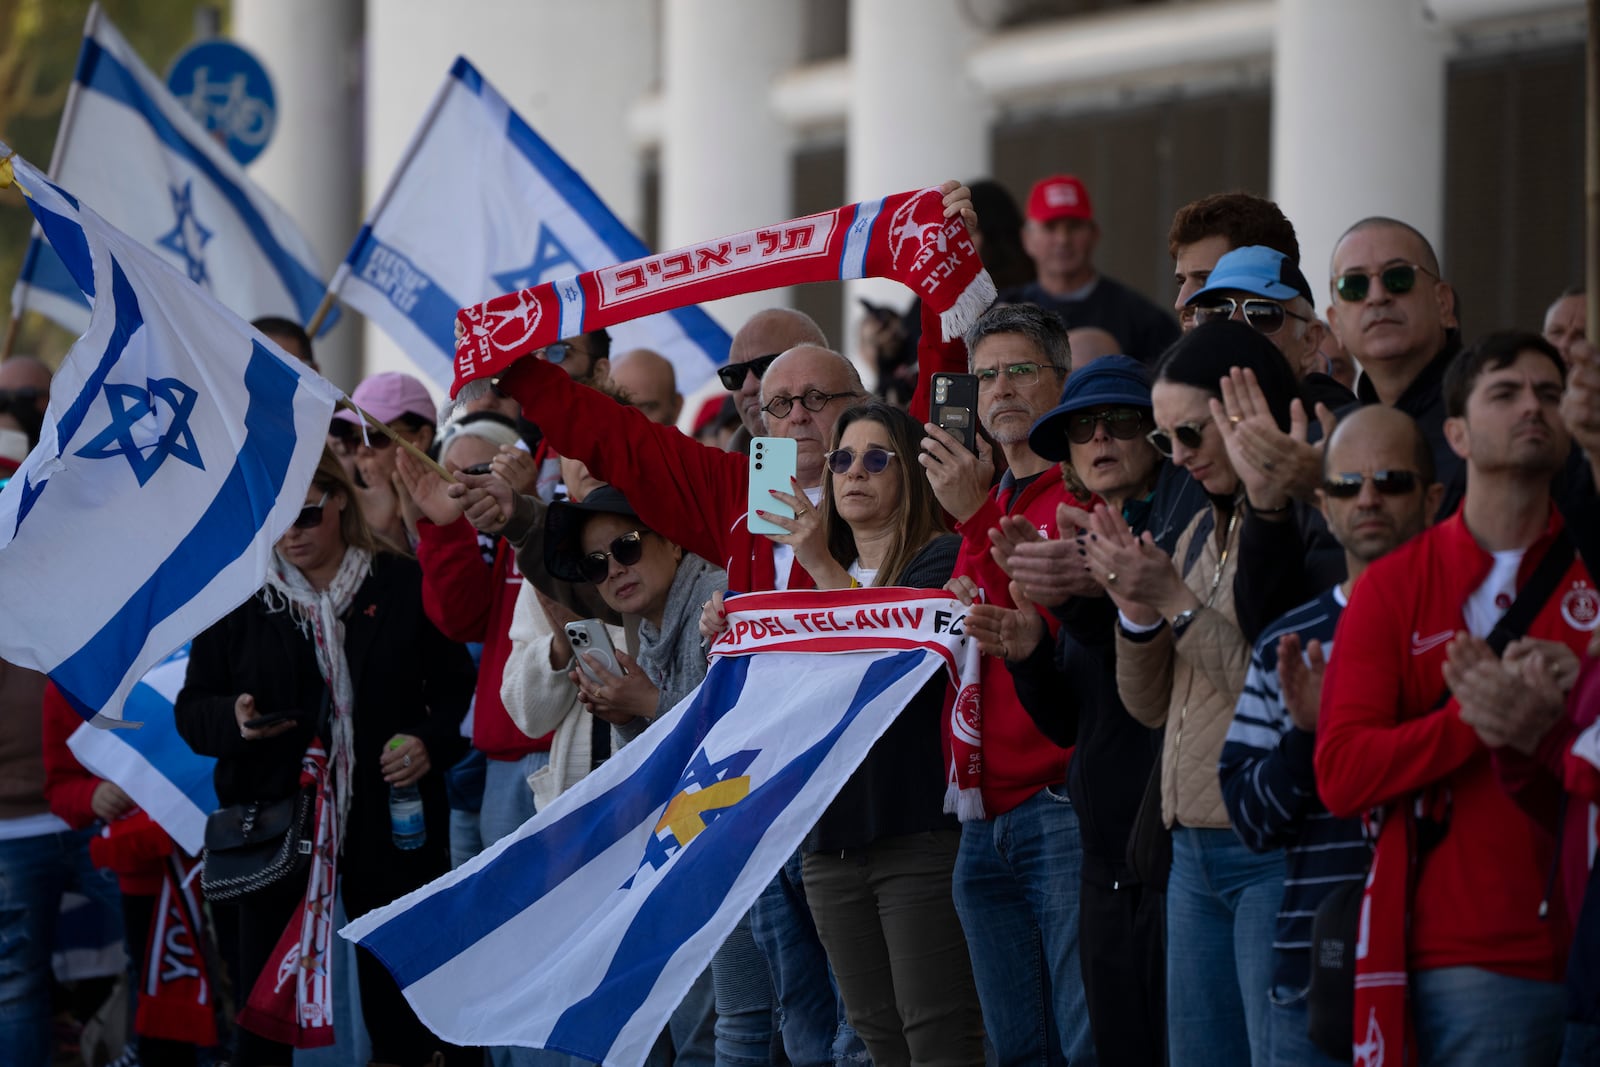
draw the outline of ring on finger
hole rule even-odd
[[[404,768],[409,768],[412,764],[412,756],[408,753],[403,756],[401,763]]]
[[[1117,580],[1117,574],[1113,571],[1108,571],[1107,576],[1107,584],[1115,584]]]

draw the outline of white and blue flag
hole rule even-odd
[[[645,256],[648,250],[581,178],[513,109],[465,58],[457,58],[395,171],[330,285],[332,291],[383,329],[423,371],[446,389],[451,385],[456,310],[501,294]],[[615,352],[643,346],[657,351],[673,362],[680,391],[690,393],[726,361],[730,338],[700,307],[689,307],[638,319],[611,329]]]
[[[291,217],[251,182],[227,149],[217,142],[144,64],[96,4],[92,7],[52,160],[52,179],[93,205],[102,217],[170,263],[246,321],[272,314],[307,323],[324,295],[324,275],[314,251]],[[88,300],[56,250],[34,233],[12,299],[13,317],[25,309],[37,311],[77,333],[88,323]]]
[[[0,495],[0,658],[47,673],[82,715],[120,719],[128,693],[148,670],[262,586],[274,543],[302,509],[306,489],[321,455],[338,390],[269,342],[137,240],[122,233],[15,156],[10,162],[36,221],[93,308],[87,331],[71,348],[55,378],[40,440]]]
[[[131,690],[123,710],[127,719],[145,724],[139,730],[106,730],[84,722],[68,739],[68,748],[91,774],[116,784],[189,855],[198,857],[203,846],[205,818],[218,807],[213,781],[216,759],[195,754],[177,732],[173,706],[186,677],[189,649],[187,643],[147,673]]]
[[[449,875],[348,925],[341,933],[372,951],[389,968],[421,1020],[441,1037],[462,1045],[516,1045],[554,1049],[612,1067],[640,1065],[689,986],[906,703],[941,670],[961,678],[963,699],[976,701],[977,647],[963,635],[964,608],[950,595],[931,591],[866,589],[850,591],[753,594],[728,600],[730,628],[713,648],[714,661],[703,684],[650,729],[509,836]]]

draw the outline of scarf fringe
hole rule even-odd
[[[949,341],[963,337],[968,328],[993,304],[999,294],[987,270],[982,270],[965,288],[952,306],[940,314],[942,340]]]
[[[943,809],[946,814],[955,814],[960,822],[982,821],[987,818],[982,799],[981,789],[975,787],[962,789],[952,782],[947,785]]]

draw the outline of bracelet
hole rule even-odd
[[[1252,503],[1250,505],[1250,509],[1253,514],[1259,516],[1272,516],[1285,514],[1292,510],[1293,505],[1292,500],[1278,507],[1272,508],[1261,508]]]

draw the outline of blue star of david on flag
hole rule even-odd
[[[213,236],[212,231],[202,226],[194,214],[192,181],[186,181],[181,190],[174,186],[169,188],[176,220],[172,229],[157,240],[158,245],[182,257],[190,280],[198,284],[207,284],[209,279],[202,254],[205,245]]]
[[[564,266],[566,270],[559,273],[581,273],[584,269],[566,247],[548,228],[541,225],[535,243],[535,253],[527,266],[496,273],[491,277],[508,292],[516,291],[540,284],[548,277],[556,273],[555,268]]]
[[[107,383],[103,391],[112,416],[110,424],[74,454],[88,459],[126,458],[140,486],[145,486],[170,456],[201,470],[205,468],[189,424],[198,396],[196,390],[176,378],[147,379],[147,388],[130,385]],[[155,443],[140,445],[136,439],[136,430],[145,419],[159,419],[158,399],[171,414],[170,422]]]

